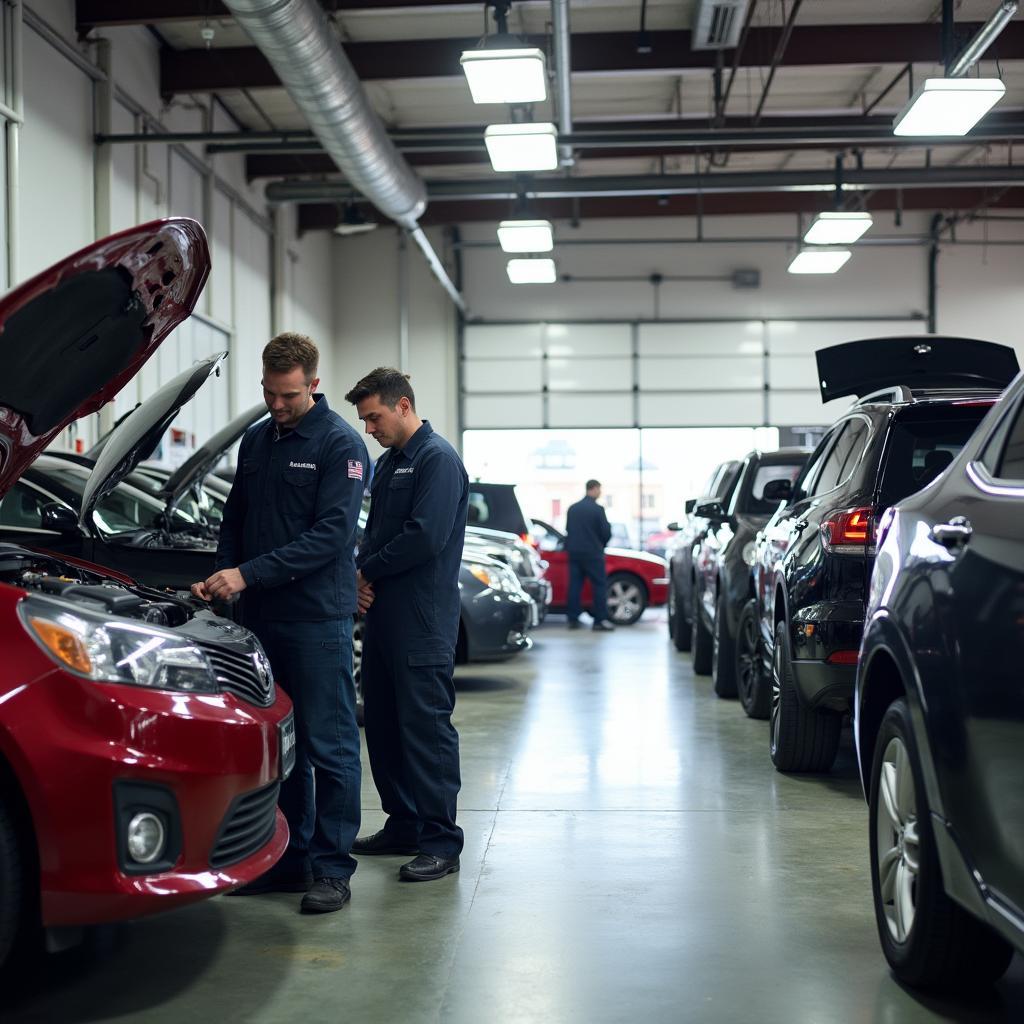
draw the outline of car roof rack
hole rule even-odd
[[[911,404],[915,401],[914,394],[908,386],[899,384],[874,391],[860,398],[854,403],[854,407],[884,401]]]

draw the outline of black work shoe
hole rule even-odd
[[[570,630],[577,630],[581,628],[581,624],[578,619],[569,619],[566,627]]]
[[[279,864],[274,867],[249,883],[232,891],[227,895],[236,896],[246,896],[277,892],[306,892],[314,882],[311,869],[282,868]]]
[[[593,631],[611,632],[615,630],[615,626],[608,620],[594,621],[592,628]]]
[[[316,880],[306,893],[301,902],[301,912],[306,913],[325,913],[340,910],[351,898],[350,887],[345,879],[323,877]]]
[[[424,881],[435,880],[459,871],[460,865],[458,857],[452,858],[446,858],[436,857],[425,854],[421,854],[412,861],[402,866],[399,871],[399,879],[405,881]]]
[[[369,836],[358,838],[352,844],[351,853],[357,855],[414,855],[419,852],[416,843],[398,843],[386,835],[385,831],[381,830]]]

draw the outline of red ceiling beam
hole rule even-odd
[[[795,28],[780,65],[784,66],[814,66],[936,63],[940,54],[940,26],[936,24],[901,25],[829,25]],[[649,32],[653,51],[638,54],[633,33],[624,32],[583,33],[572,36],[572,68],[574,73],[629,71],[665,72],[714,67],[715,51],[692,51],[689,31]],[[247,47],[163,51],[161,58],[161,91],[165,94],[279,86],[279,79],[258,49]],[[476,44],[477,38],[349,43],[344,48],[359,77],[364,81],[459,76],[459,55]],[[740,66],[763,67],[769,63],[781,31],[776,28],[751,29]],[[1024,20],[1009,24],[987,53],[986,59],[1024,59]],[[547,46],[547,36],[528,37],[534,45]],[[957,27],[970,34],[977,26],[965,23]]]

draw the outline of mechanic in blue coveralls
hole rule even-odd
[[[273,338],[263,351],[263,395],[271,416],[247,430],[240,444],[237,473],[224,509],[214,574],[191,589],[201,599],[227,599],[243,591],[242,620],[258,636],[269,658],[275,679],[294,702],[296,765],[280,790],[279,805],[290,826],[289,848],[274,868],[237,892],[240,896],[268,892],[303,892],[302,912],[329,912],[341,909],[350,899],[349,879],[357,866],[350,850],[360,824],[360,748],[352,673],[352,624],[357,605],[355,535],[369,461],[360,433],[329,408],[325,395],[316,393],[319,353],[313,341],[301,334],[285,333]]]
[[[355,841],[353,853],[368,855],[416,855],[398,871],[403,881],[430,881],[458,871],[464,833],[456,823],[456,806],[460,783],[458,734],[451,720],[455,700],[453,670],[460,615],[459,576],[468,508],[468,477],[457,451],[416,414],[414,393],[407,376],[396,369],[378,368],[365,377],[344,397],[355,406],[365,428],[386,450],[375,466],[368,520],[357,559],[360,606],[366,613],[362,664],[365,734],[372,773],[387,819],[382,831]]]

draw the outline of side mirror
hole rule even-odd
[[[666,527],[667,531],[672,532],[677,532],[681,529],[681,525],[677,522],[671,522]]]
[[[684,510],[687,515],[692,514],[694,510],[697,503],[697,499],[688,499],[684,505]]]
[[[720,501],[714,500],[700,501],[695,505],[694,514],[698,517],[705,518],[711,520],[723,520],[727,518],[725,511]]]
[[[71,534],[78,535],[80,531],[77,514],[70,508],[57,502],[52,502],[43,506],[40,513],[42,529],[48,530],[62,534]]]
[[[776,479],[766,483],[762,491],[763,499],[770,502],[789,501],[793,495],[793,486],[791,481],[787,479]]]

